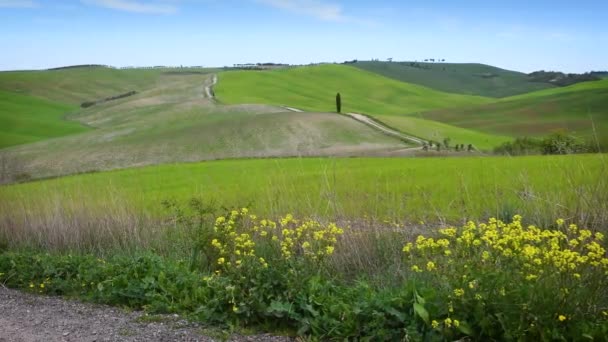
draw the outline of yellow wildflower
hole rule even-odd
[[[564,315],[559,315],[558,318],[559,321],[562,322],[566,320],[568,318]]]
[[[439,327],[439,323],[435,320],[432,320],[431,324],[432,328],[437,329]]]
[[[450,319],[449,317],[445,319],[444,322],[446,326],[446,327],[450,328],[451,327],[453,322],[451,318]]]
[[[434,262],[430,261],[429,261],[426,266],[426,267],[428,271],[432,271],[436,269],[436,266]]]
[[[464,289],[460,288],[456,289],[453,290],[454,294],[456,297],[460,297],[464,295],[465,293]]]

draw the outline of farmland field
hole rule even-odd
[[[229,160],[187,164],[173,164],[73,176],[0,187],[2,227],[17,226],[8,222],[25,222],[24,230],[31,222],[55,220],[68,214],[57,208],[59,204],[78,218],[79,213],[95,221],[116,215],[115,210],[139,217],[159,217],[162,200],[174,199],[184,202],[193,197],[199,197],[226,207],[249,207],[258,213],[272,217],[288,213],[326,219],[381,220],[417,226],[421,220],[430,226],[491,217],[509,217],[517,213],[534,223],[551,224],[552,217],[571,217],[595,225],[605,224],[605,206],[608,167],[603,154],[571,157],[494,157],[395,159],[378,158]],[[583,204],[591,200],[598,202],[585,210]]]
[[[16,94],[0,91],[0,135],[0,148],[32,142],[49,138],[56,137],[86,131],[86,127],[75,122],[65,120],[65,115],[70,111],[75,110],[75,106],[72,106],[45,100],[26,95]]]
[[[502,69],[483,64],[451,63],[398,62],[382,62],[360,61],[352,66],[401,81],[420,85],[446,92],[499,98],[548,88],[552,89],[556,87],[548,83],[530,82],[526,74]]]
[[[400,82],[349,66],[339,65],[321,65],[315,66],[292,68],[261,72],[243,71],[227,72],[221,75],[216,91],[219,100],[226,103],[262,103],[289,106],[312,111],[334,112],[335,108],[334,98],[337,92],[341,93],[343,104],[343,112],[360,112],[368,114],[383,114],[400,115],[433,109],[488,103],[488,98],[445,93],[421,86]]]
[[[567,87],[543,90],[516,96],[504,98],[497,102],[480,106],[455,109],[431,111],[419,114],[420,117],[462,127],[486,132],[490,134],[539,136],[555,130],[566,130],[581,136],[588,137],[596,133],[605,139],[604,132],[608,131],[608,80],[586,82]]]

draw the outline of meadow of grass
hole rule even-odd
[[[563,217],[596,229],[606,224],[606,185],[606,163],[603,154],[556,157],[516,157],[422,158],[395,159],[385,158],[317,159],[313,158],[295,159],[230,160],[185,164],[163,165],[108,172],[79,175],[0,187],[1,225],[5,239],[14,243],[36,240],[43,244],[47,241],[87,239],[88,234],[97,235],[101,226],[116,231],[120,236],[135,229],[139,223],[162,218],[160,203],[168,198],[183,201],[194,196],[229,207],[250,206],[257,212],[271,217],[287,213],[326,219],[362,221],[368,220],[397,222],[412,227],[460,222],[493,216],[503,218],[518,213],[539,224],[548,224],[555,217]],[[76,228],[84,235],[73,235],[68,232]],[[124,216],[126,228],[118,224]],[[112,238],[108,232],[100,241]]]
[[[9,92],[25,94],[79,106],[82,102],[96,100],[124,93],[132,90],[139,91],[157,86],[164,73],[170,72],[180,72],[182,69],[126,69],[122,70],[104,67],[82,67],[76,68],[42,71],[16,71],[0,72],[0,89]],[[209,73],[214,70],[203,69],[197,70],[202,73]],[[181,72],[189,72],[188,69]]]
[[[601,80],[576,84],[572,86],[544,90],[502,99],[498,102],[477,106],[432,111],[420,114],[419,117],[493,134],[512,136],[541,136],[560,129],[574,133],[582,137],[590,137],[596,134],[602,139],[608,130],[608,80]]]
[[[77,109],[73,106],[49,101],[31,96],[0,91],[0,149],[13,145],[17,145],[80,132],[87,131],[88,128],[76,122],[66,121],[65,116],[68,112]]]
[[[412,62],[391,62],[369,61],[359,61],[352,66],[401,81],[420,85],[444,92],[500,98],[548,88],[552,89],[556,87],[548,83],[530,82],[526,74],[482,64],[454,63],[431,63],[415,62],[413,67]]]
[[[442,123],[437,121],[427,120],[410,116],[378,115],[374,117],[386,124],[403,132],[415,132],[416,136],[432,141],[443,143],[445,138],[449,138],[451,147],[457,144],[463,144],[466,146],[471,143],[475,148],[482,150],[490,150],[494,147],[511,140],[511,137],[497,135],[493,135]]]
[[[315,66],[280,69],[269,71],[233,71],[220,74],[216,92],[218,99],[226,104],[251,103],[290,106],[309,111],[335,112],[335,94],[340,92],[342,99],[342,111],[363,113],[371,115],[378,114],[400,115],[434,109],[488,103],[489,99],[481,97],[445,93],[421,86],[401,82],[349,66],[341,65],[321,65]]]

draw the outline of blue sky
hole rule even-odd
[[[450,62],[478,62],[526,72],[542,69],[575,72],[608,69],[608,1],[518,0],[509,1],[473,0],[385,1],[331,0],[0,0],[0,70],[34,69],[77,64],[107,64],[117,66],[176,65],[220,66],[251,62],[281,62],[294,64],[369,59],[422,60],[426,58],[443,58]]]

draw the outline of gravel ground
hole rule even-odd
[[[204,330],[198,325],[185,320],[176,315],[146,317],[140,318],[146,314],[139,312],[126,312],[118,308],[68,300],[58,297],[49,297],[30,294],[4,288],[0,284],[0,342],[67,341],[82,341],[87,342],[100,341],[219,341],[224,339],[204,335]],[[267,335],[243,336],[232,335],[228,341],[259,341],[278,342],[291,341],[290,338]]]

